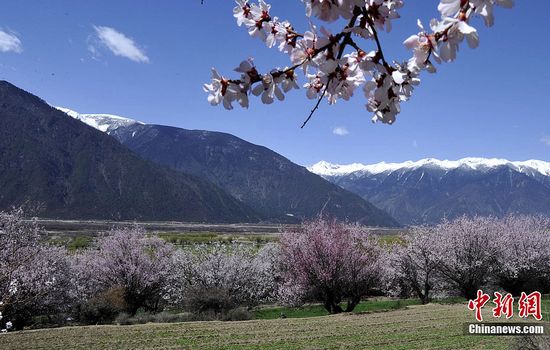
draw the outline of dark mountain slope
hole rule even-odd
[[[257,221],[257,216],[250,208],[238,201],[210,182],[160,167],[140,158],[111,137],[84,124],[51,107],[43,101],[5,81],[0,81],[0,210],[28,201],[44,203],[44,211],[39,215],[56,218],[168,220],[224,222],[236,222]]]
[[[145,158],[183,172],[203,177],[216,184],[236,198],[253,208],[266,219],[286,222],[304,218],[312,218],[321,212],[330,216],[375,226],[395,226],[399,224],[386,213],[352,193],[345,190],[329,182],[267,148],[249,143],[232,135],[218,132],[190,130],[164,126],[135,124],[121,127],[109,133],[130,149]]]

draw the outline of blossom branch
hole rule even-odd
[[[288,21],[281,21],[270,13],[271,6],[263,0],[253,3],[246,0],[236,0],[237,5],[233,12],[239,26],[245,25],[250,36],[261,39],[270,48],[277,46],[280,51],[289,55],[291,63],[289,67],[262,74],[258,72],[251,59],[242,62],[236,70],[241,74],[241,79],[226,79],[213,70],[212,83],[204,85],[204,90],[209,93],[208,101],[213,105],[223,104],[226,109],[233,109],[232,103],[237,102],[243,107],[248,107],[249,94],[260,96],[263,103],[270,104],[276,99],[282,101],[290,90],[298,88],[296,71],[301,67],[307,80],[303,86],[309,99],[316,99],[317,103],[304,123],[302,128],[308,123],[324,98],[332,105],[339,99],[349,100],[361,85],[368,102],[366,108],[374,114],[372,120],[392,124],[401,110],[400,103],[411,98],[414,88],[420,84],[419,75],[423,69],[432,73],[437,71],[430,60],[449,62],[455,60],[459,45],[465,38],[471,48],[476,48],[480,42],[476,29],[468,24],[474,14],[483,17],[487,26],[491,26],[493,22],[493,6],[498,5],[508,8],[513,6],[513,0],[442,0],[438,7],[442,15],[442,20],[432,20],[430,26],[432,33],[428,34],[419,20],[421,32],[408,38],[403,44],[413,51],[413,58],[403,63],[390,63],[383,51],[378,30],[392,30],[392,21],[399,18],[398,10],[404,5],[404,0],[303,0],[308,18],[313,16],[322,21],[331,22],[344,18],[348,22],[339,33],[333,34],[321,26],[319,32],[313,24],[310,30],[299,34]],[[368,52],[361,49],[353,36],[374,42],[376,50]]]

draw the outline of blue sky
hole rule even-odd
[[[242,59],[253,56],[260,71],[289,64],[286,56],[249,37],[244,28],[237,27],[232,14],[233,0],[205,0],[204,6],[197,0],[131,1],[18,0],[4,2],[0,16],[0,30],[20,42],[0,42],[0,77],[41,97],[52,104],[67,107],[83,113],[113,113],[151,123],[228,132],[254,143],[264,145],[305,166],[324,159],[336,163],[418,160],[427,157],[454,159],[470,156],[507,158],[513,160],[539,159],[550,161],[550,114],[548,110],[550,88],[549,41],[550,0],[518,1],[513,10],[497,9],[495,27],[485,28],[479,18],[473,22],[480,32],[481,46],[474,50],[462,46],[457,62],[438,67],[438,75],[425,75],[412,100],[402,105],[402,112],[394,126],[372,124],[361,92],[350,102],[339,102],[334,107],[324,103],[305,130],[299,127],[313,105],[302,90],[291,92],[285,101],[267,107],[254,98],[248,110],[237,108],[231,111],[209,106],[201,85],[209,80],[212,66],[229,75]],[[394,31],[381,36],[385,52],[392,59],[403,60],[410,55],[402,45],[404,39],[417,32],[416,19],[420,17],[426,24],[437,15],[437,0],[409,0],[401,12],[402,18],[394,23]],[[300,31],[308,27],[302,3],[297,0],[273,0],[272,13],[290,20]],[[100,41],[100,35],[108,41],[114,34],[108,28],[123,34],[122,41],[127,44],[126,57],[117,55]]]

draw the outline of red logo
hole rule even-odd
[[[518,302],[519,317],[525,318],[532,316],[537,320],[542,320],[541,307],[541,292],[533,292],[528,295],[524,292],[522,292]],[[505,295],[495,291],[493,302],[495,306],[492,310],[493,316],[498,319],[504,315],[508,320],[513,316],[514,312],[513,303],[514,305],[514,298],[509,292]],[[483,322],[482,309],[490,299],[490,295],[483,293],[483,290],[478,290],[476,299],[469,300],[468,309],[475,312],[476,321]]]
[[[497,305],[493,309],[493,316],[496,318],[500,318],[503,314],[506,315],[506,319],[512,318],[513,314],[513,306],[514,300],[513,296],[509,293],[504,296],[498,292],[494,292],[495,298],[492,302]]]
[[[469,310],[475,310],[476,312],[476,319],[481,322],[483,319],[481,312],[482,309],[485,305],[490,299],[490,296],[487,294],[483,294],[482,290],[478,290],[477,293],[477,298],[469,301],[468,306]]]
[[[542,320],[541,309],[541,292],[534,292],[528,295],[524,292],[522,292],[519,301],[519,317],[526,318],[531,315],[537,320]]]

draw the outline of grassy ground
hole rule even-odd
[[[249,243],[264,244],[277,241],[277,234],[228,234],[211,232],[175,233],[168,232],[166,233],[157,233],[155,234],[166,241],[176,245],[184,245],[205,244],[217,242],[224,243]]]
[[[277,242],[279,238],[278,234],[274,233],[231,233],[204,231],[199,231],[195,232],[158,232],[150,233],[150,235],[156,235],[164,240],[177,246],[190,246],[198,244],[223,243],[231,243],[254,244],[262,245],[273,242]],[[55,235],[49,236],[49,243],[59,246],[64,246],[70,251],[74,251],[87,248],[93,243],[96,238],[94,235],[88,235],[82,234],[80,235]],[[397,243],[403,243],[402,237],[398,235],[378,235],[377,237],[382,246],[390,246]]]
[[[302,318],[323,316],[327,316],[329,314],[322,305],[314,304],[296,308],[274,307],[263,308],[256,311],[255,316],[256,319],[275,319],[280,318],[282,314],[287,318]],[[404,308],[410,305],[418,305],[420,301],[415,299],[393,300],[382,299],[380,300],[370,300],[364,301],[357,305],[353,312],[355,313],[374,312],[389,311]]]
[[[224,243],[254,244],[263,245],[268,243],[277,242],[279,238],[278,234],[270,233],[261,234],[237,233],[201,232],[157,232],[149,235],[157,236],[166,241],[177,246],[191,246],[199,244]],[[96,238],[95,236],[78,235],[80,236],[50,236],[48,239],[49,243],[53,245],[66,247],[70,251],[74,251],[89,248]],[[402,243],[401,236],[391,236],[379,236],[379,241],[382,246],[390,246],[395,243]]]
[[[272,242],[276,242],[279,237],[275,234],[268,233],[264,234],[232,233],[204,232],[157,232],[150,235],[156,235],[162,239],[177,246],[191,246],[199,244],[222,243],[231,243],[254,244],[262,245]],[[80,235],[78,236],[49,236],[49,243],[54,245],[66,247],[70,251],[74,251],[88,248],[94,241],[97,237],[91,236]]]
[[[252,349],[272,350],[309,349],[409,349],[506,349],[511,338],[500,336],[468,336],[463,334],[463,323],[472,322],[473,317],[464,304],[431,304],[429,305],[413,305],[395,311],[358,314],[351,314],[305,318],[295,318],[233,322],[196,322],[173,324],[150,324],[131,326],[99,326],[75,327],[30,331],[0,335],[0,349],[201,349],[209,350]],[[486,310],[486,318],[490,317],[490,310]]]

